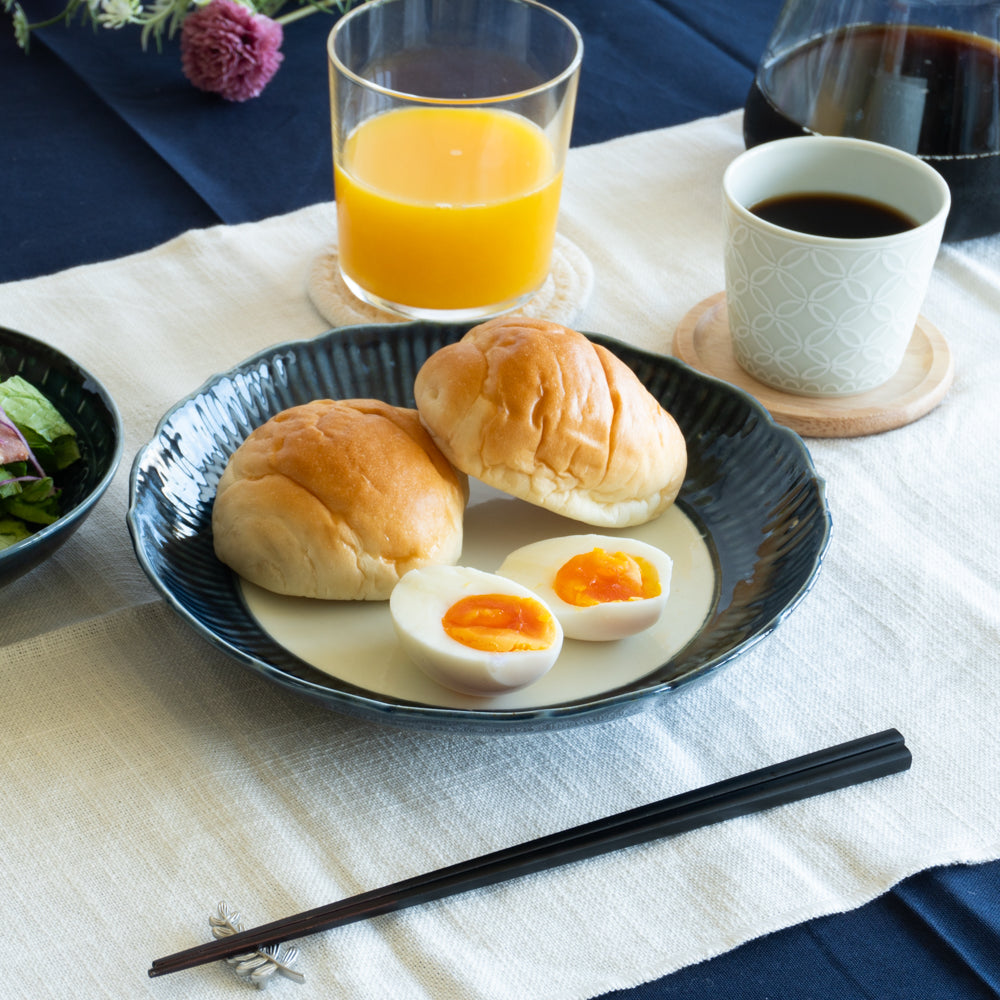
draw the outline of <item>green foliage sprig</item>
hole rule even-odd
[[[164,37],[173,37],[188,14],[208,4],[209,0],[78,0],[69,0],[59,13],[45,20],[31,22],[19,0],[2,0],[3,7],[12,17],[16,42],[26,53],[29,49],[31,34],[37,30],[62,22],[68,25],[77,20],[97,28],[119,30],[128,26],[139,26],[141,46],[146,49],[152,39],[159,50]],[[252,11],[272,19],[282,25],[319,11],[343,13],[352,0],[301,0],[295,8],[280,15],[281,10],[288,5],[289,0],[239,0]]]

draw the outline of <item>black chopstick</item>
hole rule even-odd
[[[912,758],[899,731],[889,730],[831,747],[639,807],[354,896],[154,960],[147,974],[152,977],[179,971],[401,909],[641,843],[789,803],[908,769]]]

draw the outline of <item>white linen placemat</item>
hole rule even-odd
[[[256,224],[197,231],[133,257],[0,287],[0,323],[54,343],[99,375],[124,411],[127,433],[124,466],[96,512],[52,562],[3,590],[0,633],[1,847],[6,943],[0,996],[230,999],[249,989],[223,963],[150,981],[150,960],[209,938],[208,915],[225,898],[253,925],[889,726],[902,730],[915,756],[910,773],[302,940],[298,964],[307,984],[275,983],[282,995],[360,1000],[575,1000],[656,977],[809,917],[856,907],[922,867],[999,858],[1000,548],[994,517],[1000,486],[995,388],[1000,382],[1000,240],[983,240],[943,248],[924,312],[947,336],[956,360],[956,382],[941,406],[915,424],[877,437],[809,443],[833,510],[834,536],[815,588],[775,634],[701,685],[624,720],[548,733],[494,736],[408,732],[344,718],[258,679],[199,639],[169,611],[137,567],[125,527],[129,463],[167,408],[211,376],[274,342],[318,335],[326,326],[306,295],[309,267],[334,234],[333,206],[320,205]],[[578,325],[664,353],[683,314],[723,286],[719,186],[724,167],[743,147],[735,114],[570,151],[560,226],[595,266],[593,295]]]

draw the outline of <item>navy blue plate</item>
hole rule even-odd
[[[123,429],[120,414],[111,396],[96,378],[73,360],[50,345],[15,331],[0,327],[0,381],[18,374],[46,396],[76,432],[82,459],[69,467],[58,477],[56,485],[63,491],[60,500],[62,517],[23,540],[0,551],[0,587],[13,581],[39,564],[66,541],[84,521],[108,487],[120,462],[123,448]]]
[[[380,398],[394,405],[413,406],[412,384],[422,362],[437,349],[460,338],[469,327],[414,323],[347,327],[307,340],[276,345],[213,378],[166,413],[150,443],[137,454],[131,473],[128,524],[138,560],[153,583],[187,623],[234,659],[270,680],[342,712],[371,720],[426,729],[527,730],[597,722],[628,714],[707,675],[768,635],[805,595],[818,572],[831,528],[824,487],[799,436],[775,424],[764,408],[745,392],[699,373],[675,359],[655,355],[596,334],[587,334],[624,360],[682,427],[689,451],[688,474],[677,502],[702,532],[716,564],[716,593],[704,626],[680,652],[641,679],[592,697],[544,707],[505,710],[445,708],[396,699],[342,682],[305,663],[267,636],[246,610],[235,575],[214,556],[210,514],[218,481],[230,456],[252,429],[283,409],[318,398]]]

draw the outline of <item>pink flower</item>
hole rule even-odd
[[[280,49],[283,39],[282,26],[266,16],[257,14],[233,0],[212,0],[209,4],[192,12],[183,20],[180,43],[182,67],[185,74],[194,86],[206,91],[217,93],[227,100],[242,102],[259,95],[277,70],[283,58]]]

